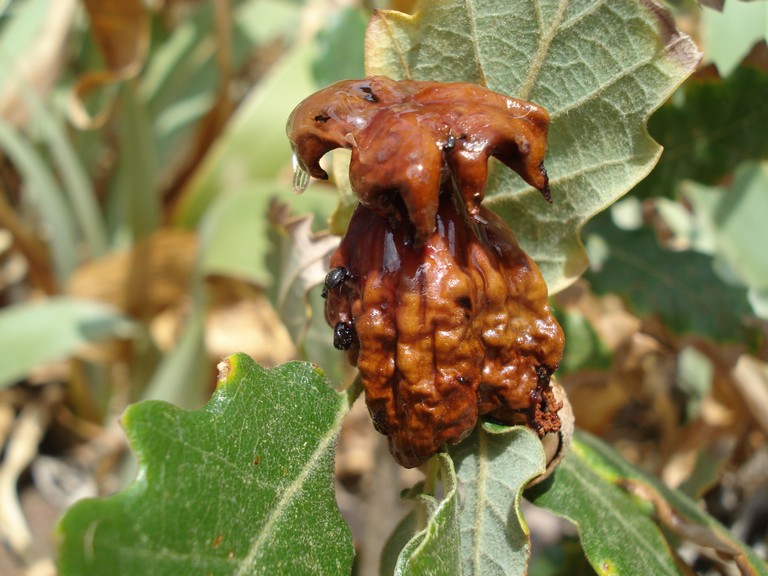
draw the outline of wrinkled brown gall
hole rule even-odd
[[[393,456],[405,467],[418,466],[447,443],[458,443],[473,430],[479,416],[487,415],[504,424],[527,424],[542,435],[559,429],[558,403],[553,396],[548,383],[563,354],[563,332],[550,312],[546,285],[537,267],[518,246],[512,233],[499,217],[481,206],[473,219],[453,194],[444,193],[437,207],[436,228],[418,247],[413,241],[414,227],[407,222],[393,230],[388,220],[360,204],[346,235],[331,260],[332,274],[344,277],[327,288],[326,317],[331,326],[347,326],[351,336],[338,347],[346,348],[350,362],[360,369],[367,404],[377,430],[387,435]]]
[[[544,166],[549,116],[546,110],[528,102],[513,99],[472,84],[411,81],[393,81],[381,75],[361,80],[339,82],[308,97],[293,112],[288,123],[288,135],[300,166],[315,178],[326,179],[328,174],[318,165],[322,155],[335,148],[351,148],[350,181],[362,204],[397,225],[403,216],[393,201],[400,197],[404,203],[407,217],[415,226],[417,243],[424,241],[434,230],[440,192],[452,177],[470,215],[477,216],[484,193],[488,172],[488,157],[494,156],[516,172],[550,201],[547,175]]]
[[[418,466],[447,444],[459,442],[471,432],[481,415],[508,425],[525,424],[542,435],[560,430],[559,407],[549,380],[563,355],[563,333],[549,309],[546,285],[537,267],[519,247],[511,231],[498,216],[482,207],[490,155],[499,159],[550,200],[544,161],[549,117],[544,109],[470,84],[401,81],[372,77],[364,80],[340,82],[311,96],[298,106],[288,122],[288,133],[300,167],[316,178],[328,178],[318,162],[326,152],[337,147],[351,148],[350,182],[360,201],[346,235],[333,256],[324,289],[326,319],[334,330],[334,343],[360,371],[367,404],[377,430],[387,435],[393,456],[405,467]]]

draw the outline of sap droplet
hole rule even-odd
[[[303,193],[309,185],[310,179],[310,173],[302,167],[296,154],[293,154],[292,160],[293,170],[292,189],[294,193],[299,194]]]

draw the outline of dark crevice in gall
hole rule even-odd
[[[553,371],[549,367],[542,365],[538,365],[535,370],[537,377],[538,383],[537,381],[538,387],[546,386],[549,383],[551,375]]]
[[[472,309],[472,305],[471,300],[468,296],[464,296],[456,299],[456,304],[460,307],[465,309],[470,310]]]
[[[363,98],[368,101],[374,103],[378,101],[378,100],[370,86],[364,86],[359,89],[364,93]]]

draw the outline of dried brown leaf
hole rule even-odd
[[[560,431],[547,433],[542,439],[542,444],[544,448],[547,463],[545,472],[528,483],[527,489],[547,479],[568,453],[572,442],[575,429],[575,421],[574,412],[567,393],[561,384],[554,378],[550,381],[555,400],[563,405],[557,412],[561,424]]]
[[[311,315],[307,296],[311,288],[323,282],[328,269],[328,262],[331,253],[339,243],[339,238],[328,233],[313,234],[312,229],[312,216],[293,216],[289,206],[274,200],[270,205],[268,217],[277,235],[276,263],[277,279],[271,295],[272,303],[288,329],[294,342],[299,345],[303,342]]]
[[[103,56],[108,69],[115,74],[131,74],[140,67],[146,54],[149,38],[149,14],[141,0],[82,0],[91,22],[91,33]]]
[[[206,318],[206,328],[205,339],[207,353],[214,358],[227,356],[237,352],[245,352],[260,364],[269,367],[278,365],[295,357],[295,349],[287,330],[262,292],[253,287],[240,284],[239,294],[226,294],[222,284],[235,284],[231,279],[216,279],[215,287],[211,292],[212,296],[210,308]]]
[[[752,357],[745,354],[740,357],[733,370],[733,380],[736,387],[742,395],[749,410],[764,432],[768,432],[768,367],[763,363]]]
[[[78,269],[71,279],[68,294],[109,303],[136,317],[149,318],[163,309],[176,303],[187,293],[189,280],[197,257],[198,242],[196,234],[177,230],[162,229],[137,244],[130,250],[114,253],[103,259],[94,261]]]
[[[35,91],[39,97],[47,94],[58,78],[61,70],[67,36],[75,12],[76,0],[57,0],[51,3],[47,16],[36,36],[34,43],[12,56],[13,62],[11,66],[13,82],[6,82],[0,89],[0,116],[14,126],[22,126],[27,122],[29,111],[26,103],[29,97],[27,91]]]
[[[71,95],[69,110],[70,118],[75,125],[84,129],[97,127],[103,124],[109,116],[112,105],[112,101],[93,115],[86,108],[84,101],[88,95],[95,91],[116,83],[135,77],[142,67],[149,47],[150,21],[148,10],[140,0],[83,0],[91,23],[91,32],[106,64],[106,70],[90,72],[83,75],[76,82]]]

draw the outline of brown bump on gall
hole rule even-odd
[[[525,488],[529,488],[546,480],[567,454],[571,445],[575,427],[573,410],[563,387],[553,378],[550,383],[556,406],[561,406],[556,410],[560,423],[558,431],[550,431],[541,438],[547,461],[546,470],[543,474],[531,480]]]

